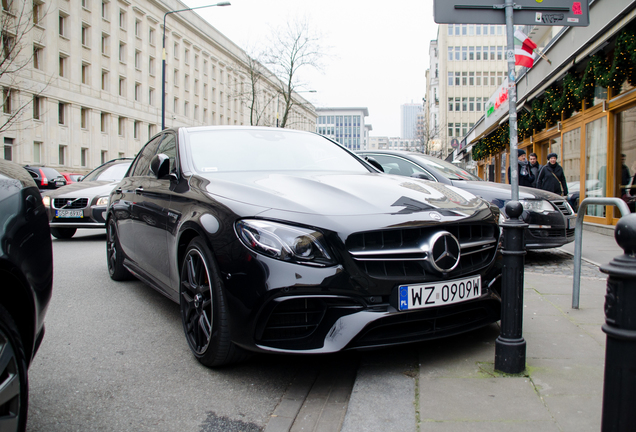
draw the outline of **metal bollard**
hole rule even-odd
[[[526,358],[526,343],[522,336],[524,268],[524,257],[526,253],[524,245],[524,230],[528,225],[519,219],[523,211],[521,203],[517,201],[511,201],[506,204],[506,213],[509,218],[502,224],[504,232],[502,286],[501,332],[495,343],[495,370],[513,374],[522,372],[525,368]]]
[[[605,308],[606,323],[601,328],[607,334],[603,398],[602,423],[601,428],[602,432],[617,431],[633,431],[636,424],[636,367],[636,214],[630,214],[621,218],[615,229],[615,238],[619,246],[624,250],[625,254],[614,258],[610,263],[601,267],[601,271],[608,274]]]

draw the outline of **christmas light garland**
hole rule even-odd
[[[588,63],[582,75],[568,72],[560,84],[554,84],[544,92],[543,97],[534,99],[531,104],[531,112],[525,111],[518,117],[518,136],[521,141],[535,132],[543,130],[547,124],[551,124],[561,119],[569,118],[576,109],[581,106],[584,101],[588,102],[594,99],[594,88],[599,87],[611,88],[614,94],[619,94],[622,84],[627,80],[632,86],[636,86],[636,35],[633,29],[626,29],[618,35],[611,60],[599,54],[594,55]],[[507,121],[490,135],[484,138],[474,145],[472,151],[472,159],[478,161],[499,153],[506,149],[509,144],[509,125]]]

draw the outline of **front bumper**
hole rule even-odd
[[[82,218],[62,218],[56,217],[56,209],[52,208],[48,208],[49,218],[51,227],[68,228],[105,228],[105,219],[107,208],[107,206],[90,206],[82,209]]]

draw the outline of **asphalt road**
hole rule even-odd
[[[53,240],[54,258],[54,291],[46,319],[46,332],[43,343],[30,370],[30,403],[28,432],[81,431],[254,431],[263,429],[292,381],[319,367],[324,359],[293,356],[259,355],[240,365],[214,370],[203,367],[191,355],[183,334],[178,305],[138,281],[113,282],[107,273],[104,231],[81,230],[72,240]]]

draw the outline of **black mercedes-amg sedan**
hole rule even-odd
[[[217,366],[241,360],[251,351],[308,354],[400,344],[452,335],[485,326],[500,319],[499,208],[463,190],[423,180],[382,174],[340,145],[317,134],[274,128],[214,126],[168,129],[153,137],[139,152],[125,177],[111,192],[107,213],[107,263],[111,278],[122,281],[132,274],[179,304],[186,339],[196,358],[204,365]]]

